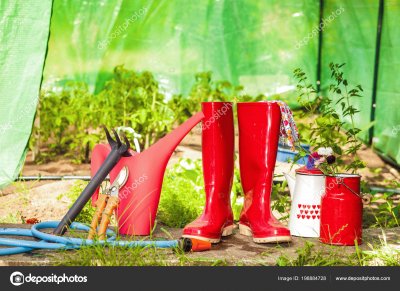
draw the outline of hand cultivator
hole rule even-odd
[[[93,194],[96,191],[107,176],[123,156],[128,157],[132,154],[129,152],[130,144],[125,135],[123,136],[125,144],[122,143],[118,135],[114,129],[112,130],[115,136],[116,140],[112,139],[109,132],[106,127],[104,127],[109,145],[111,149],[104,162],[86,187],[70,209],[67,213],[63,218],[55,230],[53,234],[60,235],[64,234],[71,222],[73,222],[77,216],[82,210]]]

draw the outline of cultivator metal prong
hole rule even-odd
[[[111,147],[112,146],[116,144],[116,141],[111,137],[110,133],[105,125],[100,126],[103,128],[106,134],[106,136],[107,140]]]
[[[130,143],[127,137],[124,132],[121,132],[121,135],[127,147],[130,148]]]
[[[121,147],[122,143],[118,135],[118,134],[114,128],[111,129],[114,135],[116,140],[117,146],[119,148]]]

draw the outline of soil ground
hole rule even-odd
[[[71,201],[61,194],[66,193],[75,182],[71,180],[62,181],[42,181],[16,182],[2,190],[0,194],[0,223],[6,221],[20,224],[24,219],[35,218],[42,221],[51,220],[59,220],[67,211]],[[232,263],[249,265],[265,264],[270,265],[276,263],[276,259],[283,252],[287,255],[294,257],[296,249],[304,244],[305,239],[295,238],[290,246],[278,248],[253,243],[250,238],[235,235],[214,247],[212,251],[206,253],[207,257],[218,259],[224,259]],[[365,147],[359,153],[362,159],[367,162],[367,168],[362,170],[361,174],[364,181],[371,185],[382,186],[388,186],[388,181],[395,180],[400,181],[399,171],[384,162],[370,149]],[[69,160],[60,157],[54,161],[40,165],[33,163],[29,154],[22,172],[23,176],[52,175],[90,175],[90,164],[75,165]],[[201,136],[194,134],[189,134],[177,149],[171,159],[169,165],[176,163],[182,157],[201,159]],[[21,264],[51,264],[52,260],[48,252],[38,251],[34,255],[28,254],[6,257],[0,257],[0,265]],[[391,244],[399,248],[400,242],[400,228],[386,229],[386,235]],[[382,236],[381,229],[366,229],[365,234],[365,241],[369,242]],[[291,169],[290,164],[277,162],[275,174],[292,171],[297,167]],[[167,229],[175,238],[180,237],[181,229]],[[316,239],[307,239],[317,244],[317,248],[325,250],[325,246],[318,243]],[[345,248],[345,254],[354,250],[354,248]],[[190,256],[203,256],[206,254],[190,254]],[[398,197],[394,200],[399,204]],[[365,243],[363,248],[368,247]],[[371,205],[367,207],[377,207]]]

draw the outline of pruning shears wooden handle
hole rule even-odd
[[[106,207],[108,200],[109,195],[104,194],[100,194],[98,195],[98,199],[96,202],[96,210],[91,223],[89,232],[88,237],[88,239],[93,239],[96,233],[97,227],[100,220],[103,212]]]
[[[105,238],[107,229],[114,211],[117,208],[119,201],[118,197],[113,196],[108,199],[107,205],[102,214],[100,225],[98,229],[98,232],[99,240],[104,240]]]
[[[112,216],[114,211],[118,207],[119,201],[119,189],[126,183],[128,176],[128,168],[124,167],[120,172],[110,187],[105,194],[99,194],[98,199],[96,203],[96,210],[91,223],[90,230],[88,235],[88,239],[93,239],[97,233],[99,240],[104,240],[106,237],[106,232],[110,222]]]

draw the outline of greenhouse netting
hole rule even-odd
[[[400,112],[395,106],[400,94],[400,84],[396,74],[399,66],[400,31],[397,24],[400,14],[400,0],[288,0],[282,1],[234,0],[198,1],[176,0],[172,1],[130,0],[54,0],[53,5],[46,62],[43,74],[43,88],[62,86],[67,80],[82,81],[88,84],[92,92],[98,92],[110,77],[113,67],[122,64],[134,70],[148,70],[154,73],[168,96],[177,93],[187,94],[193,82],[194,73],[212,70],[214,79],[227,80],[237,85],[243,85],[247,94],[252,95],[263,94],[272,99],[279,97],[296,107],[296,83],[293,77],[293,70],[298,67],[303,69],[313,83],[321,82],[321,92],[326,95],[330,77],[328,63],[346,63],[344,70],[352,85],[361,84],[364,89],[363,97],[354,101],[361,112],[357,121],[364,130],[360,137],[367,142],[373,141],[373,146],[387,158],[400,164]],[[8,33],[0,35],[1,42],[9,45],[2,48],[1,76],[10,76],[7,83],[0,86],[1,102],[11,102],[16,105],[0,116],[1,123],[5,124],[17,116],[22,104],[37,97],[40,81],[42,63],[46,48],[51,1],[39,1],[28,0],[18,5],[11,1],[2,1],[0,21],[11,23],[16,13],[21,18],[18,24],[21,31],[26,31],[26,36]],[[15,138],[8,135],[1,140],[2,146],[1,161],[12,161],[5,168],[2,164],[0,185],[15,178],[24,148],[28,140],[34,114],[34,110],[24,115],[18,129],[25,138],[18,151],[14,149]],[[22,64],[30,57],[34,54],[35,63],[21,71],[10,73],[5,64],[17,61]],[[6,29],[10,33],[13,25]],[[29,80],[20,77],[31,76]]]

